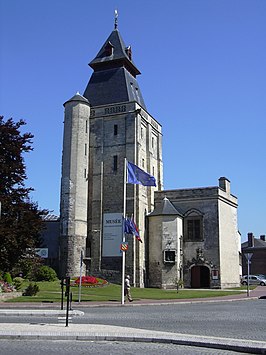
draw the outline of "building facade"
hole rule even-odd
[[[84,268],[91,273],[106,274],[110,277],[121,274],[121,253],[119,247],[121,240],[121,227],[124,199],[124,158],[156,177],[157,187],[146,187],[137,185],[128,185],[126,197],[127,215],[134,217],[140,231],[144,236],[145,228],[145,216],[154,208],[153,190],[161,190],[163,182],[162,149],[162,136],[161,125],[151,116],[147,110],[136,78],[140,73],[133,61],[131,47],[126,47],[116,26],[97,55],[89,64],[93,72],[83,95],[77,94],[65,103],[64,142],[62,164],[61,199],[61,243],[62,274],[79,275],[81,254],[83,256]],[[133,238],[129,238],[129,251],[127,255],[127,272],[131,274],[134,284],[143,286],[145,277],[145,241],[141,244],[136,242]],[[107,228],[107,223],[111,223],[118,228],[117,236]]]
[[[61,276],[78,276],[81,268],[83,273],[102,276],[113,282],[121,281],[122,263],[122,254],[120,248],[123,231],[122,213],[126,201],[126,215],[135,219],[143,244],[131,236],[127,236],[128,249],[126,253],[126,273],[130,274],[134,286],[143,286],[170,288],[181,282],[188,287],[218,287],[235,286],[239,284],[239,262],[240,240],[237,228],[237,198],[230,194],[230,181],[225,178],[220,178],[218,187],[214,187],[163,191],[162,134],[162,128],[159,122],[148,112],[136,78],[140,73],[134,62],[131,47],[125,45],[115,22],[115,27],[96,56],[89,64],[93,71],[83,95],[78,93],[65,103],[64,135],[62,161],[60,217],[60,248],[59,259]],[[126,159],[155,177],[157,183],[156,187],[138,185],[124,184]]]

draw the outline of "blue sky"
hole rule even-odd
[[[219,177],[226,176],[231,182],[231,192],[239,198],[238,219],[240,233],[244,241],[248,232],[252,232],[258,237],[266,232],[265,204],[266,196],[266,166],[265,162],[266,108],[266,0],[171,0],[164,2],[153,0],[109,0],[103,1],[37,0],[0,0],[0,114],[7,118],[11,117],[15,120],[22,118],[27,121],[27,130],[34,134],[34,151],[26,155],[26,161],[28,178],[27,185],[34,188],[33,199],[43,208],[59,213],[59,203],[63,123],[63,103],[78,91],[83,93],[92,71],[87,65],[95,56],[113,29],[115,8],[119,13],[118,28],[126,44],[132,46],[133,60],[142,73],[138,79],[148,111],[163,125],[164,189],[217,186]]]

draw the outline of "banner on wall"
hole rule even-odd
[[[122,214],[120,213],[105,213],[103,216],[103,247],[102,256],[104,257],[117,256],[121,256],[120,245],[122,240],[123,224]]]

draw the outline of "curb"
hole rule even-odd
[[[7,316],[26,316],[24,315],[31,316],[45,316],[49,317],[50,316],[54,316],[61,317],[66,315],[66,310],[62,310],[34,309],[0,309],[0,315]],[[84,311],[74,310],[70,310],[69,312],[69,316],[75,317],[84,315]]]
[[[92,330],[88,331],[75,331],[76,327],[72,325],[66,329],[62,327],[58,330],[59,325],[48,325],[49,331],[45,330],[45,324],[38,324],[43,330],[35,331],[24,330],[16,331],[0,331],[0,339],[41,340],[72,340],[95,341],[108,341],[162,343],[166,344],[185,345],[198,347],[236,351],[245,353],[262,354],[266,354],[266,342],[247,340],[243,340],[228,338],[223,338],[171,333],[141,330],[130,328],[113,327],[100,325],[87,325]],[[100,328],[106,328],[103,330]]]

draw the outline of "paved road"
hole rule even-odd
[[[33,304],[0,304],[0,354],[10,355],[17,354],[72,354],[74,348],[76,354],[90,353],[111,354],[141,354],[145,353],[172,354],[192,354],[196,353],[209,354],[233,354],[233,350],[248,353],[266,352],[266,347],[264,325],[266,301],[257,298],[265,294],[265,288],[258,287],[248,299],[243,295],[233,295],[230,300],[227,296],[220,299],[189,301],[185,304],[180,300],[172,302],[150,302],[143,300],[139,300],[124,306],[110,302],[99,304],[92,302],[77,304],[73,304],[74,312],[77,317],[69,327],[57,323],[57,316],[65,315],[65,311],[59,311],[59,304],[47,305],[40,304],[32,308]],[[83,318],[78,316],[84,313]]]
[[[201,303],[197,304],[179,304],[150,306],[146,305],[140,306],[110,307],[82,308],[85,316],[73,318],[73,323],[78,324],[100,324],[161,331],[174,333],[191,334],[197,335],[241,339],[247,339],[261,341],[266,341],[265,325],[266,305],[266,300],[247,300],[249,301],[233,302]],[[8,317],[1,315],[0,322],[5,323],[9,322],[20,323],[38,323],[42,322],[49,323],[56,323],[58,318],[52,317],[30,317],[24,316],[16,317],[12,316]],[[78,305],[74,306],[77,310]]]
[[[73,320],[80,323],[99,324],[104,324],[170,332],[234,338],[258,340],[266,341],[266,300],[249,300],[251,301],[192,304],[184,304],[149,306],[118,308],[100,308],[82,309],[85,313],[84,317]]]
[[[225,355],[244,354],[225,350],[201,348],[191,346],[187,346],[170,344],[139,343],[129,342],[120,342],[116,341],[112,342],[108,341],[71,341],[33,340],[28,341],[26,340],[21,341],[21,340],[0,340],[0,355],[21,355],[25,354],[30,355],[54,355],[74,355],[96,354],[94,353],[107,355],[108,354],[135,355],[139,354],[152,355],[154,354],[159,355],[191,355],[195,354],[218,355]]]

